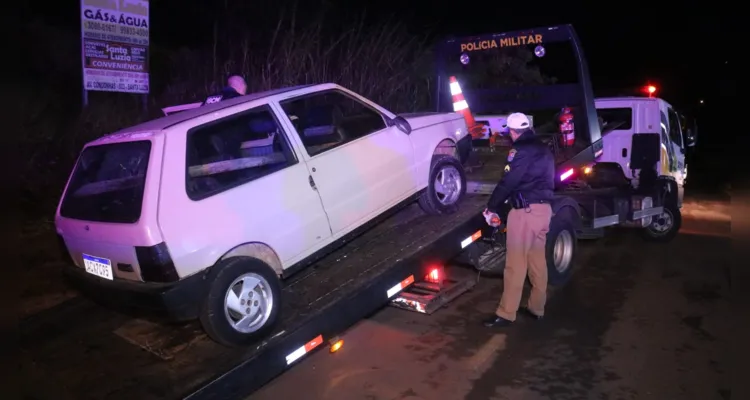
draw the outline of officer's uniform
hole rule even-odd
[[[529,130],[518,137],[509,153],[505,174],[494,190],[487,206],[488,212],[497,213],[507,199],[513,208],[507,218],[507,241],[506,266],[504,272],[504,293],[495,314],[503,319],[490,325],[500,325],[504,322],[515,321],[527,272],[530,279],[532,287],[527,310],[539,317],[543,316],[546,299],[547,281],[547,269],[545,253],[546,237],[552,216],[551,203],[553,197],[555,170],[554,156],[547,146],[536,137],[533,131]],[[519,113],[509,115],[507,122],[508,127],[516,130],[527,129],[530,125],[527,117]]]

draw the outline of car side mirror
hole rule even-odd
[[[400,116],[396,116],[396,117],[392,119],[392,123],[400,130],[406,134],[408,135],[411,133],[412,129],[408,121],[404,118]]]

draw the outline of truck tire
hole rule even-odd
[[[664,212],[658,216],[654,216],[651,223],[648,227],[640,229],[641,236],[647,241],[656,242],[668,242],[674,239],[678,233],[682,223],[681,212],[680,208],[673,202],[669,202],[663,206]]]
[[[431,215],[441,215],[454,213],[458,210],[460,201],[463,199],[466,191],[466,179],[465,172],[462,165],[458,159],[448,155],[435,155],[432,160],[427,188],[417,201],[424,212]]]
[[[575,225],[576,212],[569,207],[564,207],[554,215],[550,223],[550,229],[547,235],[545,248],[546,260],[548,272],[548,284],[554,286],[565,285],[572,275],[573,263],[577,249],[577,238]],[[491,246],[485,243],[478,242],[470,249],[475,253],[470,256],[476,269],[488,276],[501,276],[505,268],[506,262],[506,245]]]
[[[571,207],[563,207],[554,214],[550,223],[550,229],[547,235],[546,242],[546,257],[548,273],[548,284],[554,286],[562,286],[572,277],[573,263],[577,249],[577,240],[575,219],[577,214]]]
[[[200,321],[207,334],[215,341],[226,346],[240,346],[249,344],[270,333],[277,321],[281,305],[281,289],[279,280],[272,268],[260,260],[250,257],[232,257],[221,261],[212,268],[210,286],[200,314]]]

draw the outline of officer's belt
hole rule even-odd
[[[551,204],[551,200],[527,200],[526,202],[528,205],[537,204]],[[521,206],[514,201],[510,201],[512,209],[522,209],[525,208]]]

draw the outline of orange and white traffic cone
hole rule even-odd
[[[455,76],[450,76],[449,80],[450,84],[450,89],[453,101],[453,106],[454,112],[460,112],[464,118],[470,133],[474,139],[482,138],[484,129],[481,124],[477,124],[462,93],[461,88]]]

